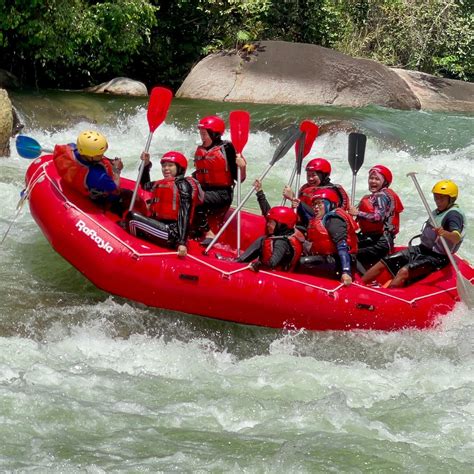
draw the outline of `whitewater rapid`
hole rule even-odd
[[[426,331],[376,332],[295,332],[249,327],[148,308],[101,292],[53,251],[24,207],[0,250],[0,469],[7,471],[72,472],[170,472],[444,472],[471,473],[474,460],[474,394],[473,313],[460,303],[438,328]],[[346,110],[341,113],[358,124],[368,136],[366,158],[357,180],[357,198],[365,192],[367,171],[376,162],[391,167],[395,176],[393,185],[405,203],[399,242],[404,243],[421,229],[426,213],[406,172],[415,171],[429,200],[432,183],[443,178],[455,179],[460,189],[459,201],[470,221],[474,220],[472,117],[373,110]],[[109,157],[121,156],[125,164],[124,176],[135,179],[140,155],[148,135],[145,108],[140,106],[100,125],[84,119],[60,129],[30,120],[27,133],[47,148],[72,141],[85,128],[99,128],[109,138]],[[267,165],[279,140],[292,116],[317,119],[334,111],[253,106],[252,115],[257,117],[244,153],[248,161],[248,180],[244,185],[244,193]],[[198,137],[186,102],[175,102],[170,119],[156,131],[151,148],[153,158],[173,148],[192,156]],[[14,152],[10,159],[0,160],[0,232],[2,236],[15,212],[28,163]],[[353,176],[347,162],[347,133],[318,136],[309,157],[322,156],[331,159],[334,180],[349,189]],[[295,155],[290,152],[271,172],[263,186],[271,203],[280,203],[281,189],[292,169]],[[474,234],[471,226],[459,254],[474,263]],[[282,133],[265,125],[276,116]],[[160,167],[155,164],[151,174],[157,179]],[[256,202],[251,199],[249,205],[256,210]],[[224,107],[210,103],[204,107]]]

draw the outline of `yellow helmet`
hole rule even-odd
[[[77,139],[77,148],[79,153],[84,156],[88,157],[92,157],[104,154],[108,147],[107,139],[100,133],[95,131],[88,130],[90,131],[85,131],[80,134]]]
[[[458,197],[458,186],[453,181],[449,180],[443,180],[438,182],[434,185],[432,189],[432,193],[435,194],[447,195],[455,199]]]

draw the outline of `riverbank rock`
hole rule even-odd
[[[315,45],[277,41],[263,41],[256,44],[251,53],[244,56],[238,54],[222,53],[214,54],[205,58],[194,67],[175,96],[222,101],[278,104],[313,105],[331,105],[359,107],[371,104],[400,109],[420,109],[420,102],[402,78],[389,68],[371,60],[353,58],[338,52]]]
[[[0,157],[10,156],[10,148],[9,144],[11,135],[12,135],[13,121],[12,104],[6,90],[0,88]]]
[[[20,84],[18,78],[10,72],[3,69],[0,69],[0,88],[8,89],[17,88],[18,88]]]
[[[404,79],[414,94],[418,97],[422,109],[440,111],[466,112],[470,113],[474,112],[474,84],[467,82],[442,78],[419,72],[393,68],[392,70]]]
[[[111,80],[102,84],[84,89],[84,91],[88,92],[99,93],[104,93],[118,95],[141,96],[147,96],[148,92],[146,86],[141,82],[127,78],[123,77],[119,77]]]
[[[474,111],[474,83],[439,78],[427,74],[390,68],[371,60],[353,58],[333,50],[314,45],[276,41],[263,41],[254,44],[244,52],[220,53],[207,56],[194,67],[175,96],[180,97],[235,102],[306,105],[333,105],[355,107],[374,105],[399,109],[417,109],[470,112]]]

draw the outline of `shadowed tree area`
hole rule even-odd
[[[105,1],[70,0],[6,0],[0,3],[0,41],[1,67],[15,74],[25,86],[78,88],[96,84],[117,76],[126,76],[152,84],[168,84],[176,89],[194,64],[210,52],[246,48],[253,40],[281,40],[316,44],[338,50],[349,55],[374,59],[387,65],[420,71],[451,78],[470,80],[474,79],[474,7],[472,2],[461,0],[164,0],[127,0]]]

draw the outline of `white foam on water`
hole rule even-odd
[[[25,207],[4,245],[0,270],[0,396],[2,400],[0,415],[0,463],[4,470],[37,470],[47,472],[173,471],[280,472],[389,472],[470,472],[473,461],[472,438],[474,374],[473,367],[474,314],[460,304],[432,331],[409,330],[391,333],[372,331],[339,332],[277,331],[261,328],[248,328],[142,307],[101,293],[59,257],[53,253]],[[460,184],[460,202],[469,219],[474,219],[472,145],[451,151],[438,148],[428,154],[400,148],[368,136],[365,163],[357,178],[357,198],[365,192],[367,171],[376,162],[391,167],[395,174],[394,187],[401,195],[405,205],[399,242],[404,243],[420,229],[426,213],[406,172],[417,171],[420,184],[428,196],[433,182],[448,176]],[[136,113],[99,128],[110,140],[109,156],[123,157],[126,177],[135,178],[140,156],[148,136],[145,108],[138,108]],[[0,211],[0,234],[4,231],[16,207],[28,162],[14,153],[10,160],[0,162],[0,191],[4,199]],[[171,149],[182,151],[191,159],[198,139],[197,129],[183,128],[179,123],[162,123],[152,140],[153,178],[159,178],[158,156]],[[341,182],[349,192],[353,175],[347,163],[347,134],[319,136],[305,161],[318,155],[331,159],[334,182]],[[249,190],[254,178],[264,171],[278,143],[267,131],[252,131],[244,152],[249,166],[243,193]],[[294,163],[293,149],[273,169],[263,185],[271,204],[277,204]],[[44,148],[73,141],[84,128],[98,128],[94,123],[80,122],[67,129],[46,132],[37,128],[29,132]],[[474,262],[474,235],[471,226],[460,254]],[[248,207],[258,208],[253,197]]]

